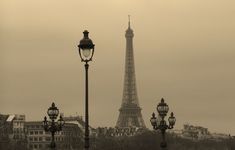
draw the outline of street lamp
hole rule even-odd
[[[165,131],[168,129],[173,129],[174,125],[175,125],[176,119],[174,116],[173,112],[171,112],[171,114],[169,118],[168,119],[169,125],[167,125],[166,121],[164,119],[167,114],[169,110],[169,108],[167,104],[165,103],[163,98],[162,98],[160,103],[159,103],[157,107],[157,111],[159,115],[159,116],[158,120],[155,115],[155,113],[153,113],[151,118],[150,121],[152,125],[154,130],[158,130],[158,129],[160,130],[162,135],[162,139],[163,139],[160,145],[161,148],[163,149],[167,148],[167,144],[165,138]]]
[[[85,144],[84,146],[85,150],[88,150],[89,148],[89,119],[88,102],[88,70],[89,66],[88,62],[91,61],[94,53],[94,46],[95,46],[92,41],[88,36],[89,33],[86,29],[83,33],[84,35],[83,39],[80,40],[80,44],[78,46],[79,54],[82,62],[85,62],[85,96]]]
[[[48,115],[51,120],[52,121],[47,121],[47,117],[45,115],[43,123],[44,129],[47,132],[51,132],[51,136],[52,136],[50,147],[53,149],[55,149],[56,146],[54,138],[55,133],[61,131],[63,126],[64,126],[65,122],[62,117],[61,115],[58,120],[57,119],[57,123],[56,120],[59,114],[59,109],[56,107],[54,101],[49,109],[48,107],[47,115],[48,113]]]

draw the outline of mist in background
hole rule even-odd
[[[138,96],[146,126],[151,127],[149,120],[153,111],[156,111],[156,107],[163,96],[171,109],[175,114],[177,120],[175,129],[181,129],[184,123],[188,123],[207,127],[210,131],[235,134],[235,120],[234,116],[235,100],[235,71],[234,67],[235,63],[235,0],[229,0],[113,0],[86,1],[78,0],[61,1],[53,0],[0,0],[0,113],[26,114],[26,120],[42,120],[53,101],[65,115],[84,115],[84,65],[80,60],[77,49],[77,45],[83,36],[82,32],[86,29],[90,32],[90,37],[96,46],[93,60],[90,64],[89,73],[89,81],[90,125],[94,127],[103,126],[115,126],[121,105],[124,77],[125,45],[125,32],[128,22],[128,15],[131,15],[131,26],[134,31],[134,54]]]

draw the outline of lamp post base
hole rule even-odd
[[[56,149],[56,145],[55,142],[53,142],[50,144],[50,148],[54,150]]]
[[[164,141],[160,143],[160,146],[162,150],[167,150],[167,143]]]

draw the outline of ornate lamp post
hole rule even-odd
[[[169,125],[167,125],[166,121],[164,119],[167,114],[169,110],[169,108],[167,104],[165,103],[163,98],[162,98],[160,103],[158,104],[157,109],[159,116],[158,120],[155,115],[155,113],[153,113],[151,118],[150,121],[152,125],[154,130],[158,130],[158,128],[161,132],[162,136],[162,141],[160,145],[160,146],[162,149],[166,149],[167,148],[167,144],[165,138],[165,131],[168,129],[173,129],[174,125],[175,125],[176,119],[174,116],[173,112],[171,112],[171,114],[169,118],[168,119]]]
[[[47,121],[47,117],[45,115],[43,123],[44,129],[47,132],[51,132],[52,140],[51,138],[51,143],[50,147],[55,150],[56,146],[54,138],[55,133],[61,131],[63,126],[64,126],[65,122],[62,117],[61,115],[60,117],[57,121],[56,123],[56,120],[59,114],[59,109],[56,107],[54,101],[49,109],[48,107],[47,115],[48,113],[48,115],[51,120],[52,121]]]
[[[85,62],[85,144],[84,146],[85,150],[88,150],[89,148],[89,119],[88,102],[88,70],[89,66],[88,62],[91,61],[94,53],[94,46],[95,46],[92,41],[88,36],[89,33],[86,29],[83,33],[84,35],[83,39],[80,40],[80,44],[78,46],[79,50],[79,54],[82,62]]]

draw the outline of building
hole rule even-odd
[[[19,150],[25,149],[26,145],[26,140],[24,128],[25,120],[25,115],[18,115],[20,114],[12,115],[4,115],[0,114],[0,149],[5,149],[16,148]]]
[[[139,105],[139,102],[137,93],[136,82],[135,71],[134,60],[133,43],[133,39],[134,35],[133,31],[130,26],[130,17],[128,27],[125,34],[126,40],[126,49],[125,68],[124,85],[122,102],[121,107],[119,110],[119,116],[116,125],[116,127],[122,128],[131,127],[137,127],[141,128],[141,127],[145,128],[145,124],[143,118],[142,119],[141,109]]]
[[[207,128],[206,128],[199,126],[195,126],[187,124],[185,124],[182,131],[182,136],[185,138],[196,140],[201,140],[210,138],[211,136]]]
[[[43,121],[33,121],[31,122],[26,122],[25,127],[26,134],[27,140],[27,148],[31,150],[42,150],[49,149],[49,148],[51,141],[51,133],[49,132],[45,132],[44,129],[42,122]],[[69,123],[65,123],[64,127],[63,127],[62,131],[56,133],[55,136],[55,140],[57,148],[57,150],[65,150],[77,147],[79,143],[80,141],[81,143],[81,131],[79,127],[75,124]]]
[[[63,118],[66,123],[70,123],[75,124],[79,127],[82,132],[85,133],[85,123],[82,116],[80,116],[76,115],[78,116],[73,116],[63,117]],[[91,135],[95,135],[96,130],[90,126],[89,127],[89,134]]]
[[[105,127],[98,127],[96,130],[96,136],[99,136],[97,137],[102,136],[112,137],[127,136],[133,136],[139,134],[141,134],[144,130],[145,132],[145,128],[140,128],[130,127],[122,128],[124,127],[120,128],[116,127],[117,128],[113,128],[109,127],[111,128]]]
[[[25,132],[27,139],[27,148],[32,149],[45,149],[49,146],[50,140],[50,135],[49,133],[45,133],[42,122],[38,121],[33,121],[35,122],[26,122],[25,127]]]
[[[24,126],[25,122],[25,115],[14,114],[12,115],[0,115],[1,120],[0,123],[0,128],[3,129],[3,130],[2,134],[6,134],[4,136],[8,135],[8,137],[10,140],[19,141],[25,140]]]
[[[211,133],[211,140],[220,141],[227,139],[227,140],[232,138],[231,135],[227,134],[217,133]]]
[[[9,118],[10,121],[13,117],[12,124],[13,122],[13,139],[17,141],[20,140],[25,140],[26,137],[25,136],[24,126],[25,122],[25,115],[21,115],[15,114],[17,115],[10,115],[8,119],[7,118],[7,122]]]
[[[221,141],[224,140],[233,138],[232,137],[232,136],[228,134],[218,133],[213,133],[209,132],[208,128],[206,128],[201,126],[197,126],[193,125],[185,124],[182,130],[168,130],[167,132],[178,137],[179,137],[196,141],[203,140]]]
[[[2,149],[1,145],[2,146],[3,146],[10,141],[10,136],[8,136],[13,134],[12,123],[7,122],[6,120],[8,119],[9,115],[6,115],[0,114],[0,149]]]

